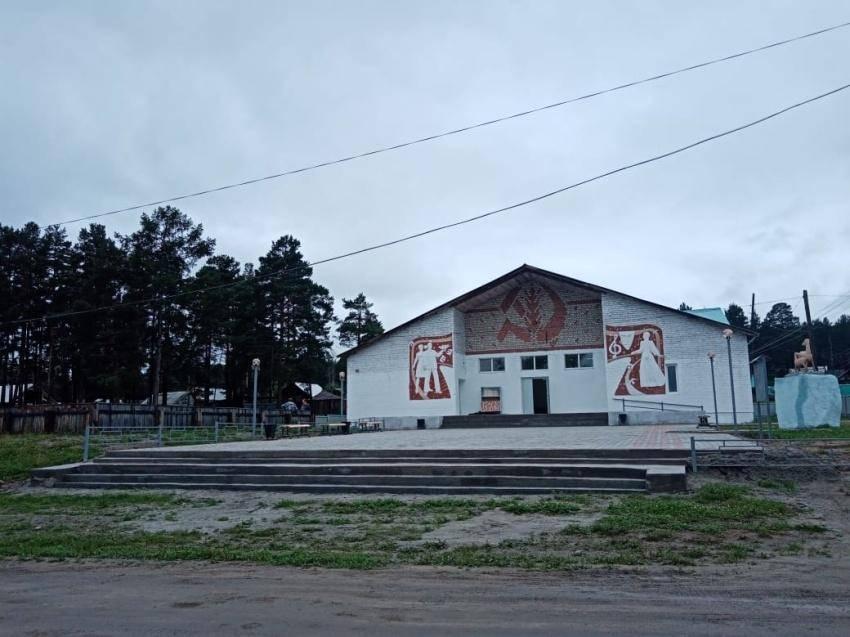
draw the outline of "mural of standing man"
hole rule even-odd
[[[445,399],[451,397],[451,387],[453,380],[453,359],[452,334],[436,337],[422,337],[414,339],[409,346],[410,357],[409,374],[409,400],[422,400]]]

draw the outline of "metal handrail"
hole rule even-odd
[[[704,406],[702,405],[685,404],[660,401],[646,401],[630,399],[621,399],[623,413],[625,412],[627,407],[627,402],[632,406],[636,405],[640,408],[651,409],[665,411],[665,407],[670,408],[671,406],[675,412],[679,408],[684,408],[692,410],[698,410],[704,413]]]

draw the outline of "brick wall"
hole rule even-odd
[[[511,290],[494,299],[489,299],[466,310],[465,317],[466,354],[531,351],[598,348],[602,346],[602,312],[599,294],[585,289],[542,279],[525,280]]]

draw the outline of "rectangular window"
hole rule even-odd
[[[479,359],[479,372],[499,372],[505,370],[505,359],[501,356],[496,358],[483,358]]]
[[[594,365],[594,358],[593,353],[582,353],[580,354],[565,354],[565,369],[592,368]]]
[[[673,364],[666,365],[667,377],[667,388],[669,393],[676,393],[678,390],[677,365]]]
[[[539,355],[537,356],[521,356],[521,370],[544,370],[548,369],[548,355]]]

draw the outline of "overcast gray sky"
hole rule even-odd
[[[0,5],[0,219],[5,224],[50,223],[293,168],[518,111],[850,20],[847,1],[611,2],[398,2],[48,2],[7,0]],[[769,300],[799,295],[804,286],[815,296],[850,292],[847,250],[850,236],[850,91],[724,140],[515,211],[409,243],[317,268],[314,276],[338,299],[365,292],[388,328],[525,262],[662,303],[707,306]],[[318,259],[512,203],[729,128],[850,81],[850,28],[745,58],[412,148],[176,204],[216,238],[218,250],[254,264],[279,234],[299,237],[308,260]],[[128,232],[136,225],[137,212],[104,219],[110,231]],[[835,298],[813,296],[815,313]]]

